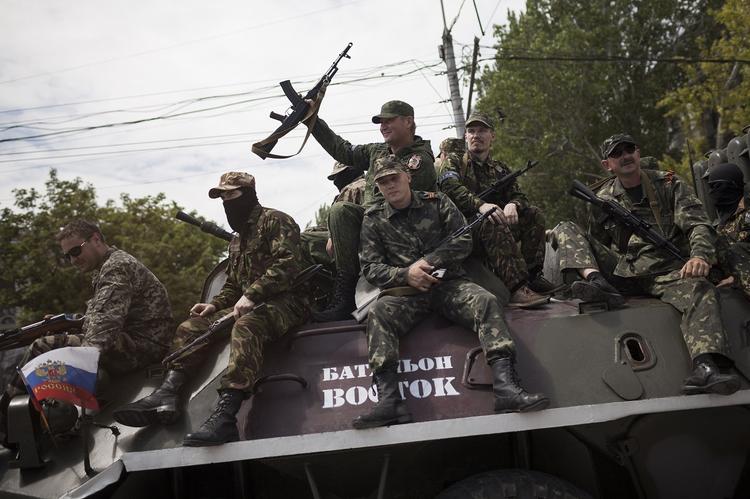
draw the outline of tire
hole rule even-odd
[[[471,476],[452,485],[439,494],[435,499],[559,499],[593,499],[591,495],[566,481],[552,475],[537,471],[529,470],[510,469],[486,472]]]

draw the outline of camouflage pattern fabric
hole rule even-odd
[[[544,262],[546,246],[545,233],[545,226],[546,222],[542,213],[536,206],[528,206],[518,210],[519,222],[509,226],[514,239],[520,244],[520,251],[530,274],[541,272]]]
[[[484,220],[479,228],[473,229],[474,247],[474,253],[503,283],[510,290],[515,290],[529,279],[525,261],[509,227],[507,224],[495,224],[489,220]]]
[[[345,186],[334,200],[334,203],[339,202],[347,202],[363,206],[365,197],[366,181],[364,176],[361,176]]]
[[[726,343],[716,289],[706,278],[680,278],[679,268],[663,274],[625,277],[618,275],[616,271],[621,255],[592,237],[587,237],[584,232],[577,224],[570,222],[563,222],[553,230],[558,243],[559,264],[569,284],[573,273],[569,270],[587,268],[597,268],[608,281],[622,293],[628,295],[636,295],[649,294],[674,307],[682,314],[681,331],[689,352],[692,358],[704,353],[727,354]]]
[[[369,312],[367,329],[370,364],[374,371],[394,365],[398,358],[398,337],[406,333],[432,310],[442,313],[451,320],[477,333],[488,359],[493,359],[503,352],[514,348],[497,298],[478,285],[458,276],[462,273],[461,264],[471,251],[471,234],[465,234],[438,247],[442,239],[466,223],[460,212],[445,194],[440,193],[412,191],[412,202],[408,208],[396,211],[386,202],[367,210],[362,227],[360,259],[364,275],[372,284],[382,288],[407,285],[406,276],[409,265],[422,258],[438,268],[447,268],[448,272],[442,282],[426,293],[414,296],[381,296]]]
[[[331,270],[335,270],[335,263],[333,258],[329,256],[326,250],[326,245],[329,238],[329,232],[323,227],[317,227],[303,231],[300,236],[301,252],[305,267],[316,264],[320,264]]]
[[[742,208],[735,213],[725,224],[717,229],[718,234],[717,251],[719,264],[723,270],[734,277],[736,286],[740,288],[750,300],[750,211],[746,208]]]

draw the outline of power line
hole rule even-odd
[[[750,64],[750,59],[701,58],[673,57],[640,57],[618,56],[605,56],[587,55],[583,56],[561,55],[524,55],[504,53],[498,52],[494,57],[480,59],[483,61],[489,61],[498,59],[503,60],[538,61],[569,62],[654,62],[681,64],[710,63],[727,64],[741,63],[744,64]],[[480,47],[497,50],[497,48],[492,46],[480,45]]]

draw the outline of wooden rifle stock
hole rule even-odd
[[[0,351],[8,350],[18,348],[29,345],[39,338],[45,336],[71,331],[80,331],[83,324],[83,317],[79,318],[70,314],[59,314],[52,317],[18,328],[0,332]]]

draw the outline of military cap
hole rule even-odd
[[[494,130],[494,123],[492,119],[486,114],[478,112],[473,112],[466,121],[465,126],[470,126],[474,123],[478,123],[483,125],[492,130]]]
[[[396,159],[391,157],[385,157],[375,160],[374,181],[386,176],[403,172],[405,173],[409,173],[408,167]]]
[[[338,174],[352,167],[350,166],[337,161],[334,165],[332,172],[326,177],[330,180],[333,180]]]
[[[613,135],[608,138],[601,144],[600,149],[603,159],[606,159],[615,148],[620,144],[625,143],[629,144],[638,145],[636,141],[630,135],[622,133],[618,133]]]
[[[250,174],[242,172],[230,172],[222,174],[222,175],[218,186],[210,189],[208,194],[210,198],[218,198],[223,191],[228,191],[246,187],[255,189],[255,178]]]
[[[464,138],[445,138],[440,144],[440,151],[446,153],[461,153],[465,152],[466,146]]]
[[[372,123],[380,123],[384,119],[393,118],[399,116],[414,116],[414,110],[412,106],[405,102],[397,100],[393,100],[387,102],[382,105],[380,113],[372,117]]]

